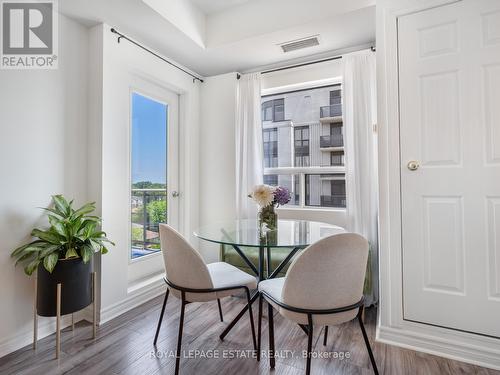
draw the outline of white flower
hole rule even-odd
[[[249,196],[255,200],[257,204],[261,207],[265,207],[273,203],[274,197],[274,192],[275,188],[271,186],[267,185],[256,185],[253,189]]]

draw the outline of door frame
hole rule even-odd
[[[496,369],[500,369],[500,340],[475,334],[404,320],[403,315],[403,302],[401,196],[400,182],[401,176],[399,117],[398,42],[398,21],[399,17],[432,8],[467,0],[386,0],[377,5],[377,75],[378,119],[379,195],[379,257],[380,297],[376,336],[377,341]]]
[[[173,198],[171,192],[174,191],[179,191],[180,175],[179,177],[180,153],[179,146],[180,98],[179,94],[158,82],[154,82],[141,75],[132,72],[129,76],[129,94],[128,137],[129,156],[128,161],[128,195],[131,196],[132,189],[132,95],[135,93],[167,106],[167,189],[166,193],[167,205],[167,222],[177,229],[179,229],[180,217],[180,201],[178,197]],[[149,277],[153,277],[164,272],[163,262],[157,259],[162,256],[160,251],[133,259],[129,250],[128,259],[128,275],[129,285]],[[129,225],[128,232],[128,248],[131,249],[131,225]],[[131,208],[129,203],[128,215],[129,223],[131,223]],[[170,159],[175,161],[169,164]],[[173,100],[177,103],[170,104]]]

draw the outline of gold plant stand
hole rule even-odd
[[[57,360],[60,356],[61,336],[60,332],[61,304],[61,297],[62,283],[57,284],[56,301],[56,352],[55,357]],[[34,301],[34,320],[33,347],[34,351],[37,347],[38,335],[38,325],[37,302],[37,275],[35,275],[34,282],[35,286]],[[92,295],[93,317],[92,322],[93,334],[92,338],[95,339],[96,337],[96,327],[97,329],[96,320],[96,273],[95,270],[92,274]],[[72,330],[74,331],[75,324],[74,319],[74,312],[71,315],[71,322]]]

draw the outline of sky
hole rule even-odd
[[[167,137],[167,106],[136,93],[132,93],[132,183],[143,181],[148,181],[166,184],[166,172],[167,168],[166,163]]]

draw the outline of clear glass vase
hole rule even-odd
[[[274,205],[270,205],[260,209],[259,214],[259,221],[261,228],[264,228],[264,226],[269,230],[276,230],[277,228],[277,220],[278,220]]]

